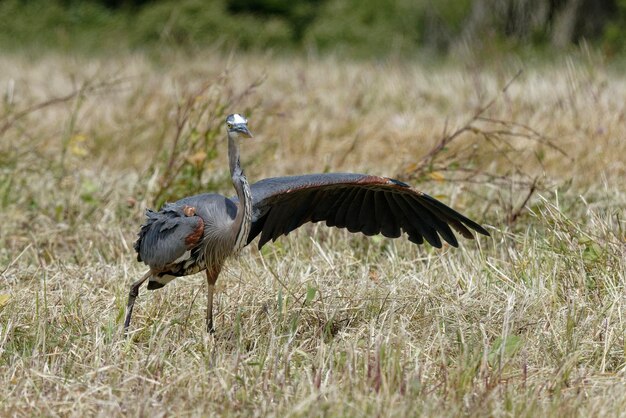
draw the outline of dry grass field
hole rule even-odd
[[[624,416],[626,409],[626,77],[591,58],[561,59],[558,64],[530,67],[513,63],[426,65],[415,63],[352,63],[335,59],[275,58],[255,55],[178,57],[165,64],[136,55],[112,59],[3,56],[0,60],[0,352],[0,416],[416,416]],[[246,113],[256,138],[241,149],[249,180],[307,172],[348,171],[401,177],[485,225],[493,236],[461,241],[461,249],[418,247],[403,239],[368,238],[316,224],[306,226],[260,251],[253,244],[229,262],[217,285],[216,334],[205,333],[205,278],[199,275],[182,278],[160,290],[139,293],[130,338],[123,338],[122,327],[129,284],[145,272],[131,248],[146,208],[205,189],[234,195],[228,176],[223,116],[232,112]]]

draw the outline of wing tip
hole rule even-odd
[[[485,229],[481,226],[479,230],[476,231],[484,236],[491,237],[491,234]]]
[[[434,205],[440,209],[444,209],[451,212],[457,220],[466,226],[478,233],[485,236],[491,236],[489,232],[482,226],[476,222],[470,219],[466,216],[457,211],[458,210],[453,209],[437,199],[427,194],[412,188],[412,189],[420,194],[422,198]],[[466,237],[472,239],[475,237]]]
[[[482,226],[479,224],[468,219],[472,223],[464,222],[463,222],[466,226],[470,228],[474,231],[484,236],[490,237],[491,236],[489,232]],[[474,236],[472,236],[473,240]]]

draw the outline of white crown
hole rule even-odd
[[[232,120],[234,124],[246,124],[247,122],[247,120],[242,116],[238,114],[233,114],[233,116]]]

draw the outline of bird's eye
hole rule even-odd
[[[234,126],[230,123],[227,123],[227,128],[230,129]]]

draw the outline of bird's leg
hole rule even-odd
[[[131,285],[127,305],[127,312],[124,324],[124,334],[126,335],[130,324],[133,308],[135,300],[138,295],[140,286],[150,277],[152,276],[152,270],[149,270],[142,278],[138,280]]]
[[[215,332],[213,325],[213,300],[215,285],[217,278],[219,274],[220,270],[219,268],[215,269],[207,269],[206,272],[208,288],[207,289],[207,309],[206,318],[207,332],[211,334]]]
[[[207,326],[207,332],[211,334],[215,332],[213,325],[213,317],[212,313],[213,301],[214,288],[214,284],[208,283],[207,304],[206,322]]]

